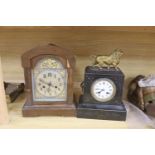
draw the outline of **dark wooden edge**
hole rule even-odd
[[[46,106],[46,105],[39,107],[41,106],[33,105],[29,106],[28,103],[25,103],[25,104],[22,110],[22,113],[24,117],[28,117],[43,116],[74,116],[75,118],[76,114],[76,109],[74,105],[75,104],[66,105],[68,104],[64,105],[60,106],[61,107],[57,106],[52,106],[50,105]]]
[[[112,31],[117,31],[134,32],[148,32],[155,33],[155,26],[0,26],[0,31],[59,31],[63,30],[67,31],[74,30],[95,30]]]

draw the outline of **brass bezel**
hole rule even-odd
[[[97,101],[102,102],[107,102],[111,100],[113,97],[114,99],[114,97],[116,94],[116,86],[114,82],[110,79],[106,78],[99,78],[97,79],[92,83],[91,88],[91,94],[93,98]],[[113,92],[111,96],[105,99],[98,98],[94,93],[94,90],[93,89],[96,84],[97,83],[101,81],[105,81],[109,82],[112,86],[114,91]]]

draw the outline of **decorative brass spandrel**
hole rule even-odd
[[[49,58],[44,60],[43,60],[40,65],[41,70],[42,69],[47,68],[51,68],[58,69],[59,67],[59,69],[62,68],[63,68],[61,63],[55,59],[51,58]]]

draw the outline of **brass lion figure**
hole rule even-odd
[[[117,69],[117,67],[120,62],[120,58],[123,54],[124,52],[120,49],[115,49],[112,53],[112,54],[108,56],[96,55],[98,56],[94,56],[92,57],[96,59],[95,60],[93,66],[103,67],[107,67],[108,68],[113,67]]]

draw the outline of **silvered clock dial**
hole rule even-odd
[[[56,59],[52,57],[45,57],[38,62],[36,66],[32,72],[33,90],[33,100],[36,101],[65,101],[67,96],[67,73],[66,69],[64,69],[63,65]]]

